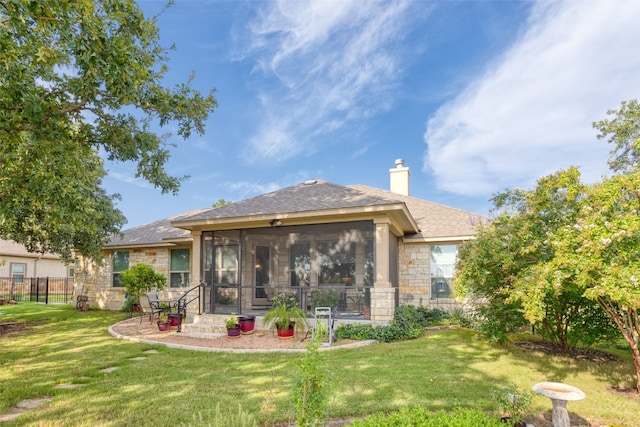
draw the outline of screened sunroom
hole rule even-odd
[[[375,224],[370,220],[326,224],[283,226],[276,221],[270,227],[249,229],[206,231],[201,235],[202,281],[205,285],[204,312],[209,313],[258,313],[270,307],[273,296],[279,292],[295,297],[301,306],[310,312],[316,307],[332,307],[334,316],[370,318],[371,291],[375,278]]]

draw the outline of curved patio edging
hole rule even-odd
[[[116,338],[136,342],[148,344],[162,345],[171,348],[196,351],[211,352],[238,353],[302,353],[308,351],[305,349],[248,349],[207,347],[192,345],[164,342],[125,335],[115,331],[113,327],[121,323],[129,321],[126,319],[108,327],[109,334]],[[375,343],[377,340],[365,340],[359,342],[342,345],[324,346],[319,346],[319,351],[326,351],[342,349],[351,349],[361,347]]]

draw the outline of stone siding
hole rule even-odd
[[[399,305],[410,305],[441,309],[449,311],[459,307],[454,299],[446,298],[432,298],[431,291],[431,256],[430,258],[431,245],[424,243],[407,243],[401,241],[399,245]]]
[[[107,251],[105,255],[103,265],[99,268],[94,265],[86,266],[86,261],[81,258],[76,269],[75,290],[76,295],[83,294],[87,295],[90,307],[108,310],[120,310],[126,301],[126,287],[113,287],[113,266],[112,255],[114,251]],[[141,263],[151,265],[155,271],[164,275],[169,279],[170,269],[170,249],[176,248],[158,247],[129,249],[129,266]],[[169,288],[169,282],[163,292],[167,295],[176,296],[181,294],[187,289],[179,288]]]

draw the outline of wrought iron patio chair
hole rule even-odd
[[[147,294],[140,296],[140,307],[141,311],[140,322],[141,323],[144,316],[148,314],[149,316],[149,322],[151,323],[155,315],[163,312],[166,310],[159,305],[157,293],[147,293]]]

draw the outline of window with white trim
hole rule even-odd
[[[189,287],[190,258],[190,249],[172,249],[170,256],[170,287],[174,288],[179,287]]]

